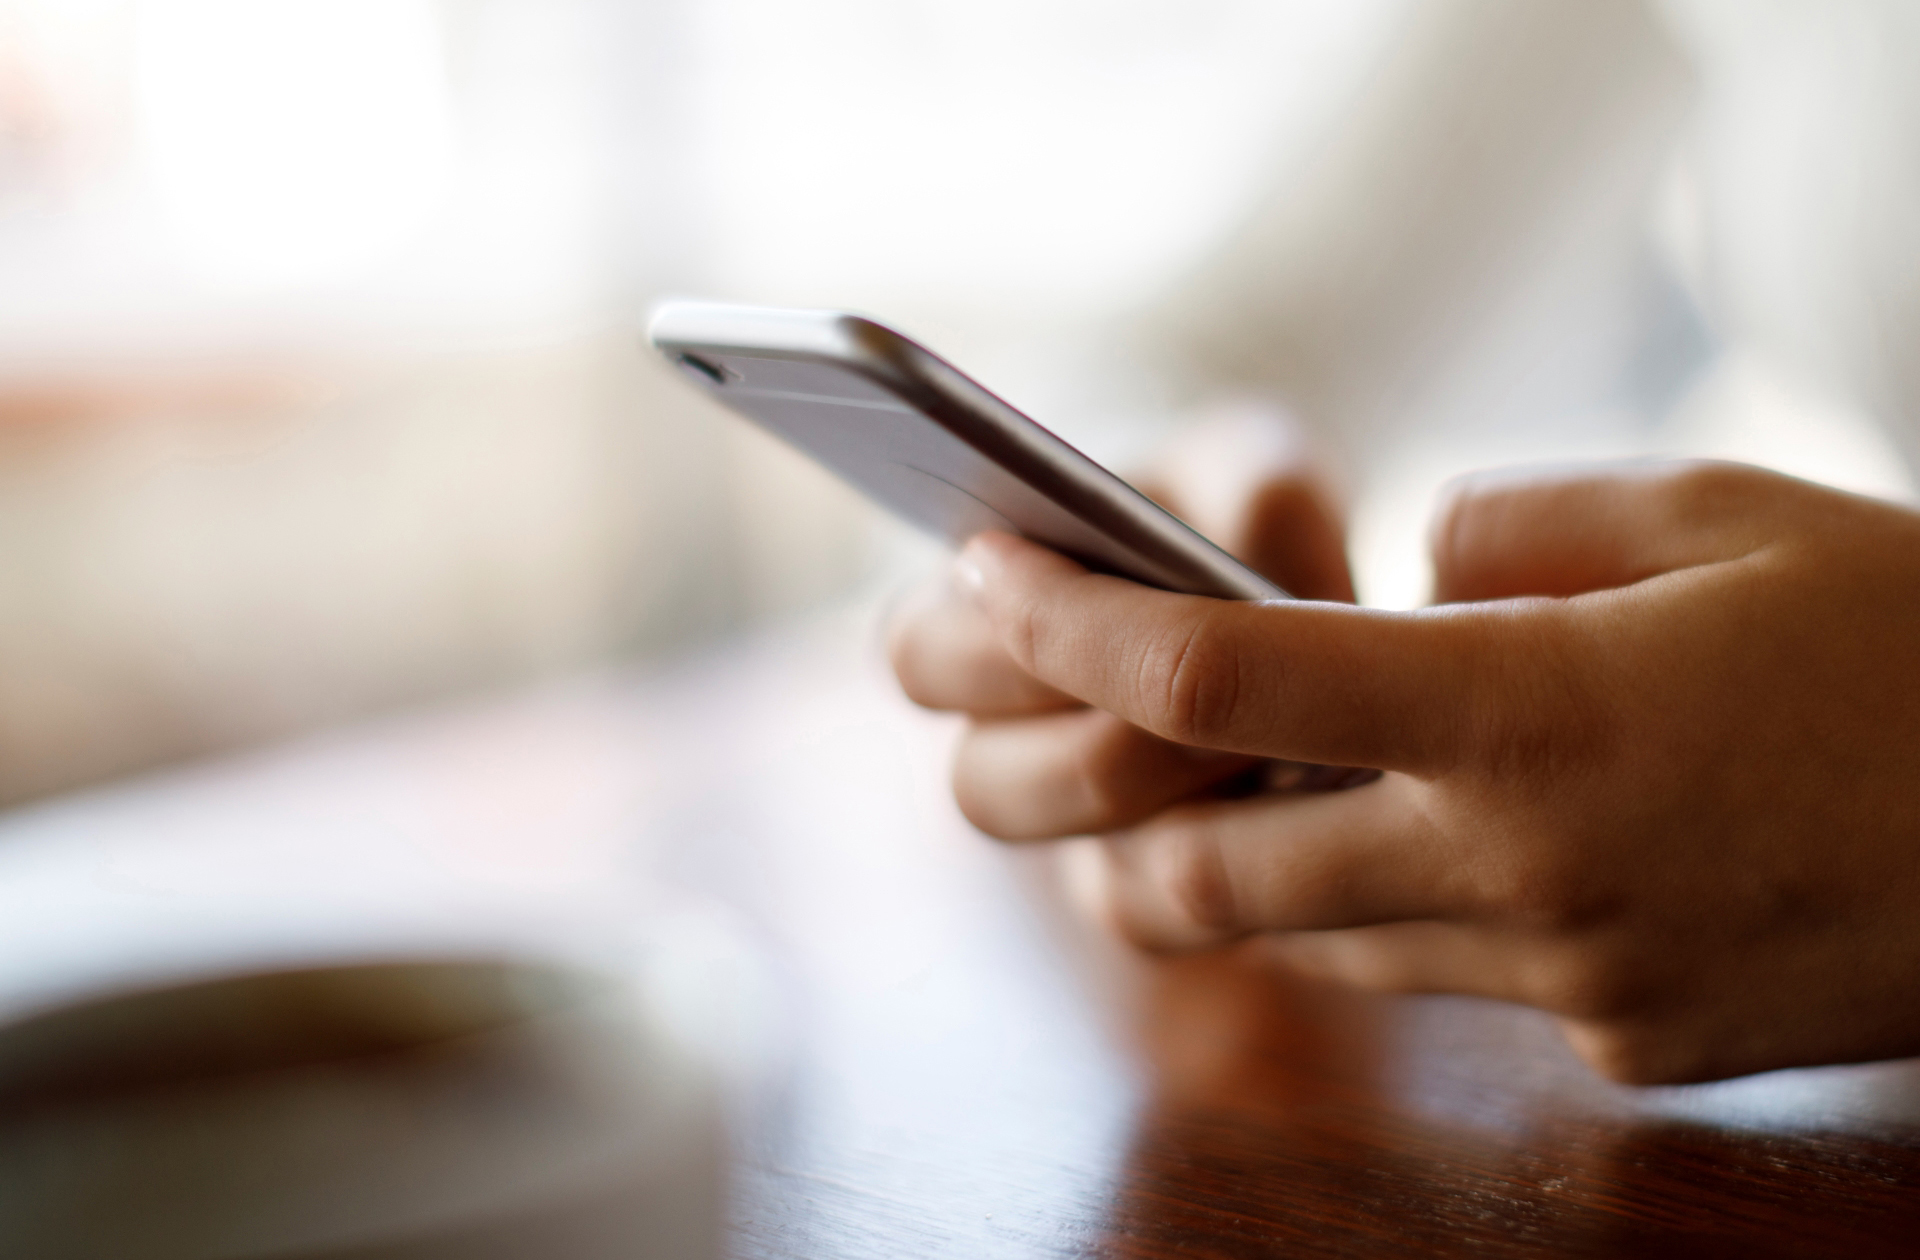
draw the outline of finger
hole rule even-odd
[[[1185,431],[1141,484],[1143,489],[1228,552],[1301,598],[1352,602],[1355,595],[1346,555],[1341,503],[1324,468],[1300,427],[1282,411],[1256,403],[1218,409],[1207,419]]]
[[[1594,467],[1517,469],[1471,475],[1454,483],[1431,531],[1436,602],[1483,600],[1525,595],[1564,596],[1627,585],[1676,569],[1732,558],[1755,546],[1744,509],[1780,477],[1740,465],[1698,462],[1642,462]]]
[[[1249,944],[1249,949],[1295,972],[1375,991],[1475,996],[1533,1006],[1559,1016],[1563,1031],[1589,1061],[1612,1058],[1605,1044],[1618,1038],[1621,994],[1633,992],[1608,971],[1606,956],[1584,940],[1528,932],[1514,927],[1412,920],[1347,929],[1271,934]]]
[[[1250,948],[1295,972],[1377,992],[1465,995],[1528,1003],[1535,997],[1524,966],[1517,965],[1512,943],[1482,927],[1433,921],[1413,921],[1334,930],[1280,933],[1264,937]]]
[[[1034,678],[1011,659],[976,601],[959,596],[944,578],[911,596],[893,616],[888,633],[889,660],[905,694],[917,704],[933,709],[962,711],[985,716],[1012,716],[1079,707],[1079,702]]]
[[[1349,792],[1259,797],[1241,801],[1211,801],[1179,806],[1136,828],[1107,838],[1109,899],[1113,921],[1127,937],[1149,948],[1173,950],[1210,947],[1259,932],[1324,930],[1469,913],[1478,902],[1464,862],[1447,860],[1448,844],[1421,807],[1418,786],[1394,777]]]
[[[1229,778],[1256,763],[1254,758],[1169,743],[1099,710],[1085,708],[1045,716],[975,723],[962,739],[954,766],[954,794],[963,813],[980,829],[1001,839],[1016,840],[1066,837],[1130,826],[1193,794]]]
[[[1537,607],[1458,607],[1401,613],[1306,601],[1236,602],[1177,595],[1090,573],[1068,559],[1007,534],[982,534],[961,555],[979,601],[1013,660],[1046,684],[1179,743],[1315,763],[1427,772],[1477,751],[1474,741],[1499,738],[1499,726],[1515,720],[1519,699],[1551,692],[1529,676],[1556,659],[1536,641],[1514,651],[1518,637],[1538,639],[1552,629],[1550,614]]]

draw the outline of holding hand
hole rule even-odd
[[[1244,604],[1168,594],[1100,575],[1008,535],[982,535],[962,554],[950,589],[904,614],[895,634],[895,666],[913,699],[973,716],[954,775],[960,805],[981,828],[1009,840],[1103,833],[1110,914],[1123,932],[1153,949],[1196,948],[1259,934],[1297,968],[1379,989],[1477,994],[1525,1003],[1559,1014],[1576,1049],[1604,1074],[1634,1082],[1706,1079],[1786,1065],[1920,1054],[1920,573],[1920,514],[1737,465],[1654,464],[1480,478],[1461,486],[1433,529],[1437,606],[1405,614],[1353,607],[1327,498],[1283,437],[1244,426],[1215,433],[1171,468],[1163,496],[1212,538],[1311,601]],[[1215,790],[1264,758],[1379,768],[1385,777],[1352,791],[1225,797]]]

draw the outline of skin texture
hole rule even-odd
[[[1735,464],[1653,463],[1486,475],[1458,484],[1432,527],[1437,604],[1409,613],[1353,607],[1334,499],[1282,427],[1244,419],[1207,428],[1163,466],[1154,492],[1210,536],[1309,601],[1241,604],[1168,594],[1105,576],[1009,535],[982,535],[964,550],[948,580],[902,610],[891,638],[895,671],[916,702],[969,715],[953,775],[959,805],[983,831],[1014,842],[1100,835],[1105,916],[1143,948],[1185,951],[1253,938],[1293,968],[1374,989],[1483,995],[1546,1009],[1593,1068],[1619,1081],[1706,1080],[1778,1067],[1920,1054],[1920,665],[1920,514]],[[1264,757],[1381,769],[1379,781],[1343,792],[1223,794]]]

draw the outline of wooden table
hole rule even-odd
[[[0,885],[8,853],[86,846],[100,829],[150,829],[156,864],[197,817],[255,821],[253,845],[335,852],[348,832],[378,831],[381,854],[419,847],[498,874],[500,887],[609,915],[607,889],[631,881],[637,917],[662,904],[696,905],[752,958],[752,1016],[738,1024],[728,1248],[739,1257],[1231,1257],[1276,1255],[1920,1255],[1920,1067],[1894,1064],[1782,1073],[1708,1086],[1632,1090],[1596,1081],[1534,1013],[1473,1000],[1369,998],[1292,981],[1247,953],[1151,963],[1110,943],[1064,911],[1051,850],[1005,850],[970,832],[944,794],[947,722],[914,711],[892,695],[867,623],[842,617],[664,671],[608,678],[356,732],[17,819],[0,831]],[[630,1215],[592,1245],[434,1251],[438,1254],[644,1255],[645,1225]],[[269,914],[194,955],[286,959]],[[79,963],[41,966],[97,976],[113,970],[111,939]]]

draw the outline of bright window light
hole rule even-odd
[[[426,229],[446,195],[453,155],[453,128],[440,32],[430,0],[150,0],[139,7],[134,88],[140,139],[171,242],[190,271],[215,284],[254,289],[313,285],[353,278],[391,257]]]

